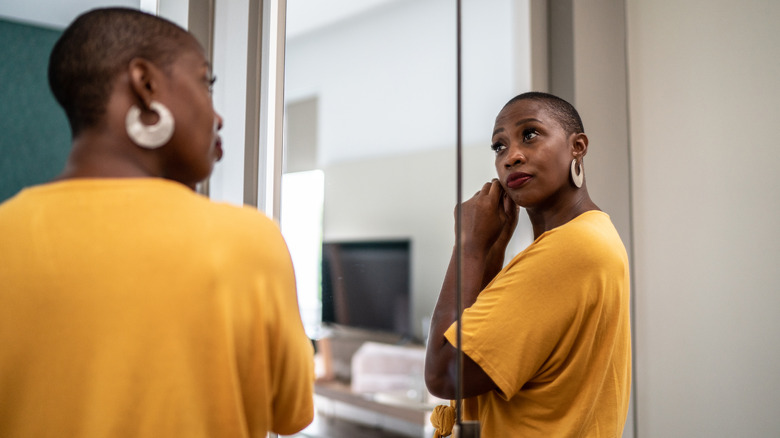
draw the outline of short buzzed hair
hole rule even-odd
[[[189,35],[186,30],[167,20],[138,10],[125,8],[107,8],[92,10],[81,15],[72,22],[57,41],[49,58],[48,79],[51,90],[59,104],[63,107],[75,138],[83,129],[95,126],[105,113],[108,100],[112,91],[113,81],[118,73],[126,68],[133,58],[144,58],[164,70],[171,65],[181,51],[183,43]]]
[[[505,108],[514,103],[521,100],[531,100],[543,103],[553,116],[561,125],[568,135],[582,133],[584,133],[584,127],[579,114],[575,108],[567,101],[549,93],[539,92],[527,92],[516,96],[508,101],[503,108]]]

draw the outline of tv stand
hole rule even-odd
[[[399,398],[396,402],[390,397],[384,397],[378,394],[359,394],[352,392],[349,384],[339,381],[315,382],[315,405],[319,416],[326,418],[336,418],[366,425],[376,429],[380,429],[390,431],[410,437],[418,437],[429,436],[426,432],[433,406],[411,402],[405,405]]]
[[[351,363],[353,355],[365,342],[374,342],[391,345],[414,345],[406,341],[404,336],[394,333],[368,330],[334,324],[330,324],[322,328],[322,336],[316,342],[316,348],[321,360],[323,370],[317,374],[328,380],[336,379],[349,382],[351,379]]]
[[[362,332],[350,330],[333,332],[327,337],[317,341],[318,374],[320,378],[315,384],[315,404],[320,419],[336,418],[378,429],[394,432],[405,437],[428,437],[433,435],[429,419],[435,405],[448,403],[429,396],[423,381],[424,353],[422,345],[417,344],[399,345],[402,336]],[[382,337],[382,342],[378,342],[377,336]]]

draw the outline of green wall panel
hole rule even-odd
[[[70,148],[70,129],[63,110],[59,106],[48,88],[47,71],[49,53],[61,32],[55,30],[18,23],[0,19],[0,202],[10,197],[26,186],[43,183],[51,179],[62,171]]]

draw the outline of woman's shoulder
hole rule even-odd
[[[227,221],[240,221],[240,223],[246,223],[266,226],[274,224],[272,220],[266,214],[251,206],[234,204],[229,202],[213,200],[206,197],[198,195],[200,206],[203,210],[214,216],[215,219]]]
[[[614,233],[615,229],[608,214],[600,210],[589,210],[579,215],[562,225],[544,233],[541,237],[550,240],[576,240],[593,238],[597,239],[606,234],[608,235]]]
[[[589,210],[576,217],[560,228],[562,231],[583,237],[598,238],[616,233],[616,230],[609,215],[605,212],[600,210]]]
[[[223,257],[232,258],[236,264],[238,259],[251,265],[259,263],[266,266],[274,260],[272,264],[285,263],[290,255],[278,224],[262,212],[250,206],[241,206],[223,202],[217,202],[202,196],[197,202],[198,207],[195,211],[201,216],[197,229],[192,231],[200,236],[211,251],[221,253]]]
[[[263,242],[267,244],[275,240],[281,239],[279,228],[275,222],[262,212],[250,206],[233,204],[225,201],[214,200],[205,195],[198,193],[179,183],[158,179],[135,182],[133,201],[139,203],[138,207],[165,216],[165,229],[175,234],[190,234],[212,245],[249,245]]]
[[[265,234],[269,233],[275,235],[280,233],[278,225],[263,212],[253,207],[245,205],[237,205],[225,202],[211,200],[205,197],[200,196],[199,204],[199,208],[204,215],[208,216],[207,222],[214,228],[223,233],[242,235],[247,234],[251,237],[259,234]]]
[[[567,257],[574,256],[580,259],[616,259],[623,260],[626,256],[626,251],[622,241],[608,214],[599,210],[591,210],[581,214],[565,224],[543,235],[538,241],[540,248],[548,251],[556,257]]]

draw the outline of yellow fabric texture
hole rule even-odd
[[[4,437],[265,437],[268,429],[287,435],[305,427],[313,417],[313,347],[305,335],[299,315],[291,259],[277,226],[257,210],[212,202],[175,182],[158,179],[84,179],[53,183],[26,189],[0,207],[0,435]]]
[[[557,228],[544,233],[509,263],[480,294],[474,305],[464,311],[462,322],[462,350],[489,375],[499,389],[464,401],[478,404],[478,419],[481,423],[483,437],[519,436],[528,437],[621,437],[628,409],[631,373],[629,302],[630,286],[627,254],[618,234],[606,213],[591,210]],[[456,329],[453,324],[444,335],[455,346]]]

